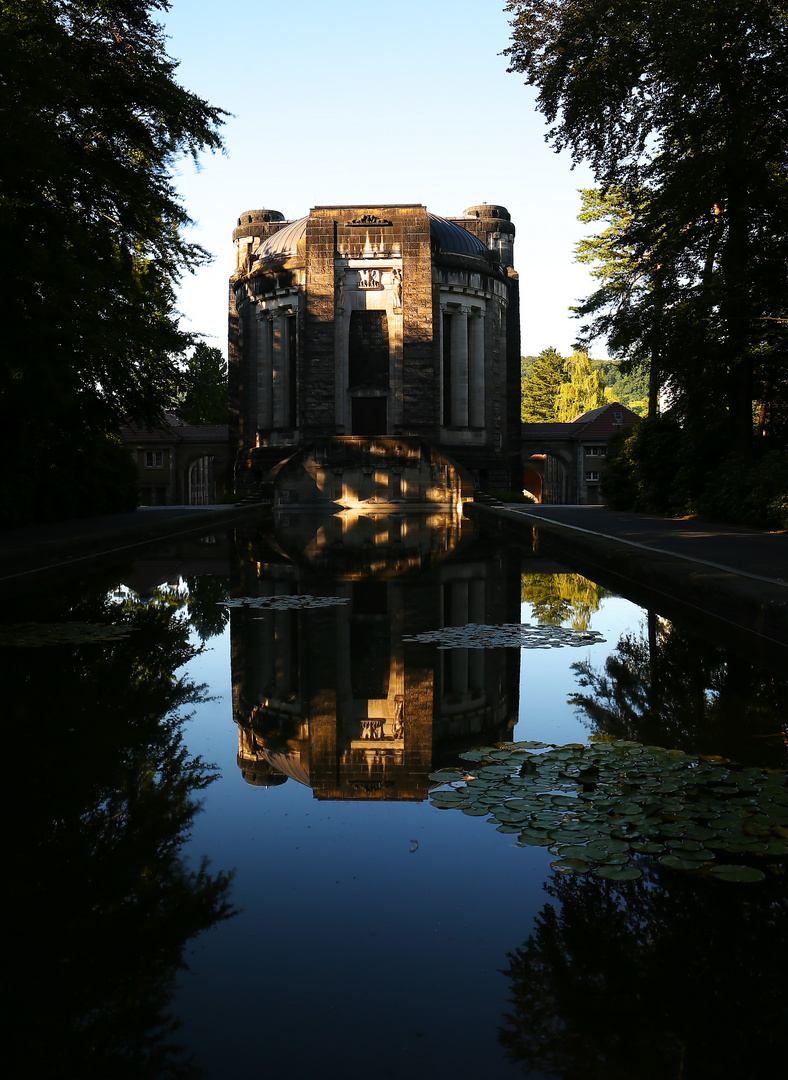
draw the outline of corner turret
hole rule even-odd
[[[516,231],[507,209],[502,205],[484,203],[468,207],[463,213],[462,225],[475,233],[498,258],[501,264],[506,267],[513,267],[513,243]]]

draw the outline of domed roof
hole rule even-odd
[[[428,212],[432,243],[436,253],[465,255],[489,260],[490,254],[484,243],[475,235],[454,222]],[[281,259],[304,253],[304,241],[309,217],[305,216],[288,224],[262,241],[255,252],[261,262],[271,258]]]
[[[436,252],[443,254],[456,254],[483,258],[489,260],[490,254],[484,243],[475,235],[454,222],[430,213],[431,235]]]
[[[274,257],[280,259],[289,256],[294,256],[305,251],[303,242],[309,217],[306,216],[288,224],[262,241],[255,253],[261,261]]]

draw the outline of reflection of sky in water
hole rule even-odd
[[[600,601],[599,609],[591,613],[589,628],[600,633],[605,641],[583,649],[523,651],[521,655],[519,720],[513,735],[514,739],[540,739],[551,743],[587,742],[590,730],[567,701],[568,696],[579,688],[570,664],[589,659],[596,668],[602,668],[606,657],[614,651],[620,636],[628,630],[637,632],[643,622],[643,609],[623,598],[607,596]],[[535,622],[532,604],[522,603],[521,621]]]
[[[342,635],[343,622],[355,612],[362,632],[389,615],[392,666],[402,662],[398,634],[465,622],[473,605],[456,603],[455,585],[484,580],[489,602],[476,617],[488,623],[517,622],[520,595],[541,596],[542,610],[563,610],[575,600],[577,623],[597,594],[578,578],[520,583],[518,562],[497,561],[494,552],[432,560],[425,576],[392,579],[385,608],[380,587],[360,589],[352,577],[325,580],[313,569],[288,575],[286,564],[273,560],[270,579],[260,576],[260,592],[342,595],[350,600],[327,611],[232,611],[234,631],[253,628],[231,644],[230,627],[210,638],[227,577],[201,579],[190,608],[176,611],[176,622],[190,617],[209,640],[188,669],[213,698],[195,706],[184,730],[189,751],[217,764],[221,778],[201,793],[204,811],[195,818],[186,855],[195,866],[207,855],[212,871],[235,870],[231,899],[241,913],[189,943],[172,1013],[184,1021],[174,1039],[189,1048],[208,1080],[274,1074],[294,1079],[340,1075],[346,1080],[452,1074],[493,1079],[525,1075],[507,1064],[497,1032],[510,1008],[506,955],[526,941],[546,903],[552,856],[545,847],[516,848],[517,834],[501,834],[484,818],[438,808],[426,800],[428,757],[454,753],[450,726],[431,732],[435,701],[419,673],[435,666],[453,678],[468,655],[468,671],[484,672],[491,702],[507,702],[515,650],[441,652],[436,645],[406,645],[415,708],[404,716],[423,737],[422,780],[408,788],[413,769],[390,750],[396,798],[384,802],[363,796],[354,802],[315,797],[310,788],[291,779],[269,787],[245,782],[237,759],[239,730],[233,721],[231,650],[240,692],[251,686],[246,711],[262,698],[243,657],[261,657],[260,618],[269,617],[279,656],[300,655],[300,667],[318,688],[336,686],[341,666],[359,643],[382,640],[378,634]],[[781,669],[749,676],[746,653],[737,653],[725,669],[711,630],[706,639],[674,627],[659,628],[661,671],[677,673],[672,689],[660,683],[655,722],[669,737],[719,753],[725,741],[759,759],[769,750],[777,763],[784,760],[765,738],[781,721],[786,686]],[[571,665],[584,661],[600,671],[624,633],[644,634],[644,612],[621,598],[605,596],[587,626],[606,641],[578,648],[521,650],[519,718],[513,737],[557,743],[588,740],[589,733],[566,700],[579,687]],[[754,957],[747,927],[731,930],[730,911],[718,918],[726,948],[706,948],[711,922],[703,905],[685,904],[696,883],[656,877],[622,899],[625,929],[652,898],[671,901],[667,930],[651,951],[648,978],[665,966],[664,995],[692,1013],[699,995],[680,982],[691,966],[675,962],[665,944],[679,925],[711,986],[718,986],[729,956]],[[606,916],[604,882],[577,878],[566,885],[577,902],[576,918],[567,932],[575,947],[597,949],[585,968],[582,957],[571,971],[587,974],[592,989],[576,996],[585,1017],[591,996],[603,1015],[597,1027],[617,1038],[621,1014],[598,987],[609,975],[621,932]],[[264,715],[259,738],[274,737],[257,779],[269,780],[268,758],[303,751],[300,776],[319,776],[321,794],[344,792],[315,739],[307,745],[296,724],[276,728]],[[745,908],[763,928],[764,956],[784,956],[786,942],[755,901]],[[728,711],[697,722],[696,702],[708,699],[707,670]],[[508,711],[499,722],[462,730],[456,750],[504,730]],[[140,594],[149,598],[162,569],[156,558],[136,570]],[[714,1018],[694,1024],[727,1044],[734,1025]],[[353,763],[380,762],[380,748],[351,741]],[[618,656],[643,681],[643,651]],[[31,791],[46,791],[52,772],[31,773]],[[649,1015],[654,1040],[663,1042],[659,1007]],[[46,769],[60,769],[64,741],[45,760]],[[110,716],[117,691],[112,683],[99,713]],[[763,1001],[749,988],[758,1013],[777,983],[766,981]],[[362,647],[357,654],[375,673],[377,653]],[[630,1001],[632,980],[624,963],[622,1002]],[[256,563],[238,587],[254,594]],[[532,604],[522,605],[522,622],[539,621]],[[746,1004],[735,986],[725,992],[735,1008]],[[87,744],[79,760],[92,761],[96,742]],[[736,980],[753,967],[737,959]],[[416,584],[411,607],[405,601],[407,582]],[[641,962],[640,944],[630,958],[635,973]],[[374,680],[358,680],[363,699]],[[756,983],[769,964],[752,969]],[[642,1031],[640,1017],[626,1029]],[[786,965],[774,964],[780,981]]]
[[[453,1067],[457,1074],[494,1078],[524,1074],[505,1062],[496,1034],[507,1008],[508,983],[501,973],[507,952],[525,939],[545,898],[542,886],[552,858],[544,849],[514,847],[515,835],[496,833],[485,820],[419,803],[322,802],[292,780],[278,787],[258,789],[242,782],[236,762],[236,730],[232,721],[229,628],[193,664],[194,678],[209,682],[217,699],[199,706],[189,726],[189,748],[221,766],[222,778],[205,793],[206,811],[196,820],[191,847],[196,857],[208,851],[214,868],[237,868],[232,897],[242,914],[199,939],[188,959],[193,972],[183,975],[176,1010],[185,1022],[180,1034],[212,1078],[258,1070],[261,1052],[268,1070],[296,1078],[321,1074],[327,1060],[343,1060],[343,1075],[353,1080],[372,1075],[405,1077]],[[588,656],[600,666],[624,629],[641,624],[641,609],[619,598],[605,598],[589,625],[608,640],[593,647],[522,651],[520,718],[514,738],[541,738],[551,742],[586,741],[588,733],[565,700],[577,686],[569,665]],[[523,605],[522,622],[534,622],[529,605]]]
[[[235,762],[236,732],[231,719],[228,630],[194,666],[195,676],[210,682],[219,699],[199,706],[189,726],[189,748],[220,765],[223,777],[204,794],[206,811],[196,820],[191,846],[196,858],[209,851],[213,868],[236,868],[232,899],[243,913],[198,940],[188,961],[193,972],[183,974],[176,1009],[185,1022],[179,1034],[212,1077],[259,1075],[261,1053],[267,1070],[298,1079],[330,1074],[325,1061],[342,1061],[342,1075],[351,1079],[426,1075],[428,1069],[454,1068],[461,1075],[516,1075],[506,1064],[495,1035],[506,1005],[506,981],[500,972],[507,951],[522,939],[542,898],[542,881],[551,859],[543,851],[514,849],[511,836],[496,834],[483,820],[437,810],[428,803],[319,802],[309,789],[292,781],[266,790],[244,784]]]
[[[191,665],[196,680],[208,682],[215,699],[198,706],[188,728],[190,750],[220,765],[221,779],[204,793],[205,811],[196,821],[189,850],[196,861],[207,853],[214,869],[235,868],[233,899],[241,914],[194,942],[173,1011],[184,1021],[179,1035],[211,1080],[240,1075],[278,1074],[297,1080],[340,1073],[347,1080],[418,1077],[433,1073],[500,1078],[523,1076],[543,1080],[543,1075],[508,1064],[497,1036],[509,1008],[511,983],[504,973],[508,954],[526,941],[549,898],[544,890],[553,857],[544,847],[516,848],[517,834],[498,833],[485,818],[437,808],[426,801],[334,801],[315,798],[310,788],[293,780],[267,788],[244,783],[236,758],[238,743],[232,712],[229,627]],[[606,640],[589,646],[521,650],[519,718],[512,738],[553,743],[587,742],[590,732],[566,699],[580,688],[571,665],[585,660],[600,671],[623,635],[645,633],[645,612],[621,597],[603,596],[587,627]],[[533,604],[522,604],[521,622],[538,623]],[[690,939],[703,940],[688,921]],[[517,617],[511,609],[501,608],[503,618]],[[299,618],[321,618],[306,611]]]

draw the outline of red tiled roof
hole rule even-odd
[[[574,427],[573,423],[521,423],[522,438],[547,438],[572,439],[576,431]]]
[[[139,444],[168,444],[175,443],[228,442],[228,425],[189,425],[179,420],[172,414],[167,414],[164,424],[159,428],[146,428],[133,425],[126,425],[121,430],[121,436],[125,442]]]
[[[521,438],[526,441],[555,440],[606,439],[619,430],[632,426],[640,421],[641,417],[619,403],[614,402],[582,414],[569,423],[521,423]]]
[[[632,427],[642,418],[618,402],[614,402],[583,414],[573,421],[573,425],[583,425],[582,438],[592,437],[605,438],[625,427]]]

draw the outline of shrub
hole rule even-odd
[[[740,455],[730,455],[712,472],[698,501],[698,512],[705,517],[721,521],[768,529],[788,529],[788,455],[772,449],[762,456],[749,460]]]
[[[606,504],[614,509],[669,514],[686,512],[686,492],[677,489],[677,481],[683,461],[684,434],[678,424],[666,417],[653,420],[645,420],[634,427],[613,437],[610,441],[606,466],[602,479],[601,488]]]

